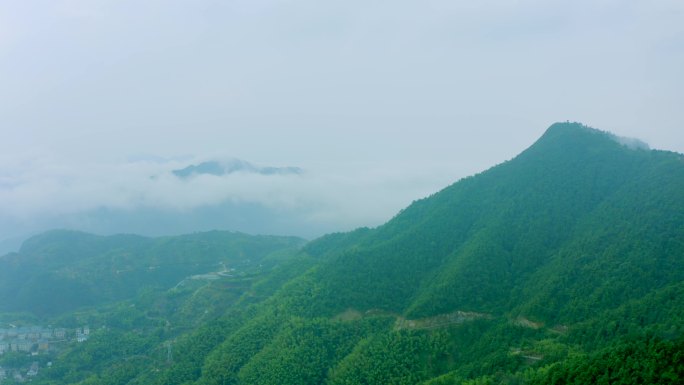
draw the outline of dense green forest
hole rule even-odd
[[[253,236],[238,233],[214,231],[173,237],[149,238],[133,235],[100,236],[72,231],[56,230],[36,236],[24,242],[19,252],[6,255],[0,258],[0,311],[11,312],[25,311],[40,315],[56,315],[86,306],[100,305],[114,301],[133,298],[143,290],[169,289],[188,276],[235,269],[239,274],[272,264],[277,260],[277,254],[296,252],[303,243],[302,239],[293,237]]]
[[[51,367],[42,369],[32,381],[36,384],[391,384],[675,384],[684,382],[684,155],[625,146],[616,136],[575,123],[561,123],[552,125],[538,141],[516,158],[460,181],[427,198],[416,201],[381,227],[325,236],[305,244],[299,239],[216,233],[150,240],[133,236],[101,237],[59,231],[29,240],[18,254],[1,258],[4,291],[8,282],[24,273],[22,295],[3,309],[33,313],[8,315],[4,319],[35,317],[61,324],[88,323],[95,330],[87,342],[71,344],[56,353]],[[18,305],[27,298],[36,301],[75,291],[84,286],[90,297],[33,309]],[[127,281],[111,272],[123,266],[139,271]],[[237,270],[210,278],[203,275],[227,270],[223,263]],[[42,266],[35,276],[22,268]]]

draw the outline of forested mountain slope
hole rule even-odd
[[[552,125],[538,141],[516,158],[458,182],[431,196],[415,202],[381,227],[322,237],[307,244],[298,254],[262,276],[219,317],[198,323],[188,331],[150,324],[133,335],[145,335],[149,344],[128,349],[126,355],[144,355],[145,361],[123,364],[116,360],[92,362],[95,368],[83,373],[75,369],[79,357],[91,357],[98,344],[86,345],[64,355],[62,371],[72,373],[71,384],[412,384],[435,385],[457,384],[678,383],[684,376],[684,157],[680,154],[651,150],[577,123],[560,123]],[[204,299],[202,292],[185,297],[187,306]],[[38,381],[59,382],[60,376],[47,374]],[[156,317],[173,319],[173,312],[158,311]],[[100,342],[115,337],[103,332]],[[169,355],[155,354],[167,346]]]
[[[350,240],[348,246],[337,244],[327,249],[316,244],[327,242],[325,238],[309,245],[308,250],[330,259],[308,277],[317,295],[302,310],[307,316],[332,315],[351,307],[361,311],[377,309],[413,317],[425,317],[458,310],[506,313],[514,310],[546,322],[574,322],[593,313],[592,307],[609,308],[684,278],[681,256],[684,252],[684,163],[680,154],[629,148],[620,144],[612,135],[575,124],[555,124],[530,148],[514,159],[475,176],[462,180],[432,196],[414,203],[385,225]]]
[[[548,382],[552,373],[572,376],[574,369],[546,370],[572,357],[577,368],[613,353],[620,355],[630,346],[646,355],[660,351],[652,346],[676,349],[661,340],[682,340],[684,262],[684,158],[679,154],[631,146],[613,135],[573,123],[554,124],[534,145],[512,160],[458,182],[432,196],[413,203],[382,227],[327,236],[307,244],[305,252],[322,262],[288,284],[274,296],[258,306],[255,314],[227,333],[224,341],[209,349],[201,372],[185,377],[172,369],[164,383],[177,377],[203,384],[268,384],[281,377],[279,383],[380,384],[449,384],[472,380],[487,383]],[[654,369],[646,364],[624,372],[626,381],[640,377],[637,372]],[[684,368],[675,366],[674,371],[684,374]]]
[[[133,235],[100,236],[79,232],[56,230],[33,237],[25,242],[18,253],[7,254],[0,259],[0,311],[24,311],[40,315],[54,315],[64,313],[85,306],[102,305],[112,301],[132,298],[144,288],[153,289],[168,289],[187,276],[257,265],[270,254],[281,251],[296,251],[305,241],[295,237],[255,236],[238,233],[216,231],[171,237],[150,238]]]

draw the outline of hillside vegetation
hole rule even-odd
[[[57,315],[86,306],[99,306],[115,301],[133,298],[143,290],[167,290],[185,278],[193,275],[224,271],[228,275],[229,269],[250,270],[273,263],[274,258],[268,259],[273,254],[296,251],[305,241],[294,237],[254,236],[237,233],[213,231],[173,237],[149,238],[133,235],[100,236],[72,231],[56,230],[36,236],[24,242],[19,252],[0,257],[0,312],[28,312],[43,316]]]
[[[295,253],[280,254],[277,263],[237,286],[236,278],[224,277],[198,289],[173,288],[161,294],[148,293],[98,312],[80,314],[96,324],[104,319],[129,319],[127,326],[104,328],[90,341],[64,353],[54,368],[39,375],[33,383],[126,384],[421,384],[425,385],[480,384],[681,383],[684,373],[684,157],[679,154],[625,145],[616,136],[574,123],[553,124],[539,140],[516,158],[456,183],[427,198],[416,201],[381,227],[319,237]],[[66,240],[75,251],[92,245],[84,240]],[[104,346],[122,346],[106,356],[97,354]],[[101,250],[103,256],[122,247],[118,242]],[[199,255],[189,245],[181,254]],[[170,255],[156,251],[145,255]]]

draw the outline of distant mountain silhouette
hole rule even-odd
[[[265,175],[297,175],[303,173],[302,169],[295,167],[259,167],[245,161],[238,159],[234,159],[227,161],[208,161],[200,163],[196,165],[190,165],[182,169],[172,171],[174,175],[180,178],[188,178],[197,175],[210,175],[221,176],[240,172]]]

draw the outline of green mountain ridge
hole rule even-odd
[[[676,237],[682,230],[682,201],[676,181],[684,180],[681,156],[677,154],[636,150],[620,145],[608,134],[573,124],[556,124],[550,128],[539,141],[516,158],[473,177],[466,178],[430,197],[414,203],[385,225],[368,232],[359,243],[340,252],[339,244],[327,254],[338,255],[315,272],[320,293],[330,293],[334,298],[321,298],[321,302],[334,302],[333,313],[352,306],[364,310],[376,308],[417,317],[433,315],[458,310],[487,311],[520,309],[550,321],[560,309],[535,310],[534,304],[545,299],[531,300],[536,283],[548,276],[561,278],[560,266],[580,256],[565,259],[566,249],[574,250],[590,240],[609,243],[618,241],[610,237],[633,232],[634,237],[626,239],[621,250],[614,250],[597,263],[614,264],[615,253],[629,251],[631,241],[640,239],[641,233],[663,226],[659,223],[630,223],[625,219],[618,235],[615,227],[603,228],[612,219],[636,214],[650,204],[651,219],[669,217],[673,223],[668,233],[657,234],[641,253],[653,253],[665,243],[675,248],[668,253],[670,260],[642,261],[632,268],[659,271],[664,282],[682,279],[681,271],[660,268],[680,261],[672,260],[682,248]],[[673,177],[668,186],[655,186],[649,177],[665,173]],[[650,203],[631,199],[635,194],[649,195]],[[614,287],[629,298],[631,289]],[[327,309],[317,309],[312,313],[325,314]],[[573,275],[583,268],[575,265]],[[539,277],[532,277],[540,269]]]
[[[648,338],[681,338],[681,314],[676,311],[646,312],[654,298],[666,309],[681,308],[683,298],[674,296],[683,279],[684,229],[684,169],[681,155],[624,145],[615,136],[577,124],[552,125],[536,143],[518,157],[475,176],[466,178],[428,198],[415,202],[382,227],[320,238],[303,249],[322,262],[292,281],[261,306],[263,317],[247,321],[208,355],[197,384],[267,384],[282,375],[280,383],[326,383],[330,384],[385,383],[414,384],[436,378],[428,383],[460,383],[471,379],[487,383],[549,382],[546,365],[554,365],[595,348],[582,336],[593,335],[607,351],[621,352],[624,344],[647,344]],[[345,319],[344,314],[357,314],[346,321],[367,332],[342,359],[308,366],[311,351],[302,352],[303,345],[278,343],[283,337],[300,332],[287,327],[291,319],[331,322]],[[489,315],[469,322],[448,324],[435,330],[395,330],[396,320],[432,320],[461,311]],[[238,353],[234,347],[252,343],[253,348]],[[253,366],[276,368],[255,373]],[[376,326],[360,325],[375,319]],[[290,357],[288,364],[277,357]],[[309,375],[296,376],[302,369]]]
[[[125,234],[109,236],[101,236],[68,230],[54,230],[33,237],[24,242],[18,253],[12,253],[0,258],[0,297],[5,298],[0,305],[0,311],[25,311],[44,316],[56,315],[86,306],[102,305],[110,302],[133,298],[143,289],[167,290],[187,276],[219,271],[227,268],[256,266],[271,254],[288,250],[294,253],[305,241],[295,237],[254,236],[238,233],[216,231],[172,237],[151,238]]]
[[[210,283],[171,288],[165,292],[131,297],[135,307],[126,304],[91,316],[91,324],[124,316],[133,330],[102,331],[86,344],[65,352],[55,370],[47,371],[35,383],[124,384],[421,384],[425,385],[472,384],[679,383],[684,377],[684,157],[678,153],[650,150],[641,144],[575,123],[557,123],[521,155],[476,175],[462,179],[431,196],[414,202],[381,227],[320,237],[294,252],[280,250],[272,269],[261,271],[252,279],[218,278]],[[109,358],[93,359],[99,346],[127,346]],[[123,364],[120,358],[130,354],[145,355],[147,361]],[[187,256],[198,246],[193,244],[184,249]],[[42,250],[38,241],[26,250]]]

